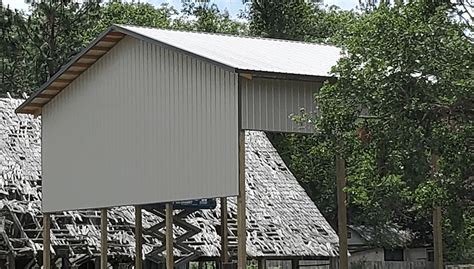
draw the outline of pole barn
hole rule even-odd
[[[80,209],[99,208],[107,215],[107,208],[124,205],[143,205],[206,198],[238,196],[238,269],[246,267],[245,166],[245,130],[311,133],[311,127],[298,125],[290,116],[302,112],[317,113],[312,96],[330,76],[330,69],[340,57],[340,50],[336,47],[291,41],[174,31],[114,24],[62,68],[33,95],[17,108],[16,112],[42,116],[43,213]],[[173,237],[169,230],[172,225],[172,204],[167,204],[167,249],[168,268],[172,263]]]

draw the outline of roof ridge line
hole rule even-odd
[[[305,41],[274,38],[256,36],[244,35],[239,35],[224,33],[207,32],[203,32],[191,30],[174,29],[160,28],[147,26],[127,24],[113,24],[114,26],[123,27],[133,27],[147,29],[159,30],[173,32],[190,33],[208,35],[220,36],[229,37],[233,37],[251,39],[271,41],[273,42],[292,43],[323,46],[330,47],[337,47],[337,46],[329,44],[320,43]]]

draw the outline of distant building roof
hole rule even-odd
[[[334,231],[288,169],[264,133],[251,131],[246,133],[247,248],[250,257],[267,257],[304,256],[308,257],[323,256],[329,257],[338,255],[338,237]],[[13,251],[20,257],[34,255],[42,248],[41,221],[41,155],[40,120],[28,115],[16,115],[13,109],[24,100],[0,98],[0,211],[5,220],[4,230],[0,231],[4,239],[0,235],[0,250]],[[52,245],[56,248],[67,248],[78,256],[97,255],[100,249],[99,212],[92,210],[86,211],[68,211],[52,215]],[[115,256],[134,256],[134,207],[118,207],[109,210],[109,229],[110,253]],[[220,237],[217,231],[220,224],[220,206],[212,210],[200,210],[186,220],[204,231],[196,235],[188,243],[202,253],[206,257],[218,257],[220,252]],[[229,198],[229,236],[231,252],[236,251],[236,222],[237,210],[234,198]],[[154,237],[144,234],[144,252],[149,253],[154,246],[161,244]],[[160,220],[154,215],[144,211],[143,216],[143,225],[146,229]]]
[[[413,235],[408,231],[399,229],[392,226],[387,225],[387,227],[377,230],[373,227],[366,226],[360,225],[349,225],[350,229],[358,233],[363,240],[365,240],[367,245],[373,246],[398,247],[406,247],[411,243],[413,239]]]

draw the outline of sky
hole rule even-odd
[[[243,7],[242,0],[211,0],[211,3],[215,3],[221,10],[227,9],[232,16],[235,17]],[[324,5],[336,5],[343,9],[349,10],[355,8],[358,4],[358,0],[324,0]],[[22,9],[26,11],[28,8],[28,4],[23,0],[0,0],[0,4],[2,1],[4,5],[8,5],[12,8]],[[182,0],[141,0],[141,2],[149,2],[155,5],[159,5],[163,3],[168,3],[174,6],[180,11]]]

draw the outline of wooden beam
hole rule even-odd
[[[444,267],[443,254],[442,231],[442,214],[441,207],[437,206],[433,209],[433,227],[434,261],[434,269],[443,269]]]
[[[50,225],[50,217],[49,213],[43,213],[43,268],[46,269],[51,269],[51,255],[50,248],[51,250]]]
[[[239,134],[239,184],[238,182],[239,190],[239,194],[237,198],[237,227],[238,247],[237,256],[238,264],[238,269],[246,269],[247,260],[246,243],[246,206],[245,173],[245,131],[240,129]]]
[[[299,269],[299,259],[295,258],[291,260],[291,268],[294,269]]]
[[[124,34],[120,32],[111,32],[106,35],[108,37],[114,37],[121,38],[126,34]]]
[[[84,55],[79,58],[81,59],[85,59],[96,60],[102,56],[103,55]]]
[[[29,107],[35,108],[39,108],[43,107],[44,104],[42,103],[30,103],[26,106]]]
[[[42,108],[38,108],[32,113],[34,117],[35,118],[37,118],[40,114],[41,116],[42,110]]]
[[[98,42],[108,42],[115,43],[121,40],[122,37],[114,36],[116,37],[112,36],[107,36],[103,38]]]
[[[166,269],[173,269],[174,267],[173,245],[173,207],[172,203],[166,203],[166,232],[165,236],[166,240],[165,245],[166,243]]]
[[[108,239],[107,234],[108,236],[107,227],[107,221],[108,223],[107,214],[107,208],[103,208],[101,210],[101,257],[100,268],[103,269],[107,269],[107,263],[108,263],[107,259],[108,243]]]
[[[77,76],[81,74],[83,72],[81,71],[73,71],[67,70],[69,71],[65,71],[62,75],[73,75]]]
[[[35,98],[51,99],[52,98],[57,95],[55,94],[45,94],[41,93],[43,94],[38,94]]]
[[[97,46],[92,47],[90,50],[93,51],[107,51],[112,47]]]
[[[52,82],[53,83],[64,83],[68,84],[73,80],[69,79],[57,79]]]
[[[142,210],[141,206],[135,206],[135,232],[136,248],[135,269],[142,269],[143,264],[142,257]]]
[[[71,65],[71,67],[79,68],[83,68],[85,69],[91,66],[93,64],[83,63],[73,63],[75,64]]]
[[[228,217],[227,198],[225,197],[221,197],[220,200],[221,225],[221,263],[227,263],[229,258],[228,251]]]
[[[53,86],[49,86],[44,90],[52,91],[56,91],[58,92],[62,90],[63,89],[65,88],[63,87]]]
[[[239,75],[244,78],[249,79],[247,80],[252,80],[253,76],[251,75],[253,74],[241,73]]]
[[[346,184],[346,180],[345,161],[341,154],[342,153],[336,153],[336,164],[335,162],[336,169],[337,191],[338,217],[338,224],[339,246],[339,269],[348,269],[348,254],[347,231],[347,211],[346,204],[347,196],[344,190]]]
[[[434,257],[434,269],[444,269],[443,251],[443,247],[442,224],[442,210],[439,205],[435,203],[433,211],[433,235]],[[439,156],[433,152],[431,156],[432,168],[432,172],[434,178],[439,168]]]

